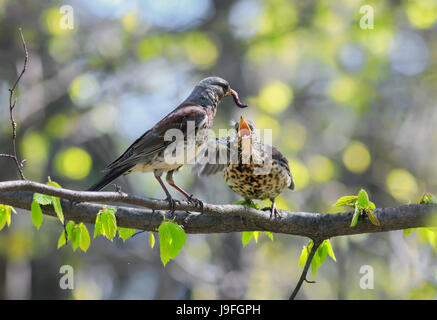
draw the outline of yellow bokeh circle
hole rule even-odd
[[[365,171],[369,166],[371,162],[371,157],[367,146],[360,142],[354,141],[349,144],[346,148],[343,153],[343,162],[347,170],[348,170],[354,173],[361,173]]]
[[[409,172],[407,170],[398,168],[399,169],[394,169],[389,172],[386,179],[386,185],[389,192],[397,201],[402,202],[407,202],[411,200],[416,198],[418,193],[418,185],[416,180],[414,176]]]
[[[62,176],[71,179],[75,180],[79,180],[85,178],[89,173],[91,169],[92,165],[92,160],[90,155],[84,150],[80,148],[76,147],[72,147],[65,150],[59,152],[55,157],[54,162],[56,171]]]
[[[259,106],[265,111],[272,114],[276,114],[281,112],[285,110],[293,100],[293,92],[291,88],[282,82],[278,81],[274,81],[266,86],[262,89],[257,100]]]

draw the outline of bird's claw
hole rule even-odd
[[[272,207],[265,207],[261,209],[264,211],[270,211],[270,214],[269,219],[273,218],[272,217],[272,216],[276,219],[281,219],[281,216],[277,208],[276,207],[276,206]]]
[[[170,208],[170,217],[172,218],[176,209],[176,205],[181,203],[180,202],[180,201],[175,199],[171,197],[168,197],[164,200],[168,201]]]
[[[192,204],[196,207],[200,207],[201,209],[202,214],[203,212],[204,204],[202,200],[198,199],[193,197],[193,195],[190,195],[187,199],[188,203]]]

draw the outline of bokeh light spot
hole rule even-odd
[[[64,28],[61,26],[62,18],[66,15],[61,13],[59,7],[53,7],[44,11],[41,16],[41,23],[50,34],[55,35],[64,35],[68,34],[73,33],[77,30],[77,19],[74,20],[73,29],[68,28]]]
[[[356,94],[358,86],[354,79],[350,77],[344,76],[332,82],[329,88],[329,96],[334,100],[340,102],[347,102],[354,98]]]
[[[310,176],[312,180],[319,183],[323,183],[329,181],[334,177],[335,173],[335,167],[332,161],[328,158],[324,156],[318,155],[314,155],[309,159],[308,164]]]
[[[125,31],[131,33],[137,28],[138,24],[138,20],[139,16],[138,12],[133,11],[125,13],[121,19],[121,21]]]
[[[60,175],[73,180],[79,180],[85,178],[89,173],[91,169],[92,165],[92,160],[90,155],[84,150],[77,147],[72,147],[65,150],[61,151],[56,155],[54,160],[55,168]]]
[[[293,100],[293,92],[291,88],[282,82],[278,81],[274,81],[266,86],[262,89],[258,98],[258,103],[261,108],[267,112],[272,114],[276,114],[284,111]]]
[[[304,188],[308,185],[310,180],[310,176],[307,168],[304,163],[298,160],[290,159],[292,160],[289,160],[290,169],[293,175],[295,186],[295,191],[300,190]]]
[[[163,51],[164,46],[164,42],[162,38],[160,37],[152,36],[154,37],[148,37],[140,41],[137,48],[136,53],[138,59],[142,62],[144,62],[155,57],[160,55]]]
[[[198,32],[194,32],[188,34],[184,41],[184,47],[187,53],[188,58],[191,63],[198,67],[202,69],[208,68],[214,65],[217,59],[218,55],[218,50],[215,44],[206,34]]]
[[[288,120],[283,126],[283,130],[288,133],[284,142],[286,146],[294,152],[296,152],[300,151],[303,147],[305,143],[306,139],[306,129],[302,124],[295,120]]]
[[[25,135],[22,140],[21,145],[21,150],[23,157],[26,161],[34,166],[38,167],[43,165],[47,158],[49,150],[49,144],[46,138],[40,134],[36,132],[32,132]]]
[[[69,90],[70,97],[73,102],[79,106],[85,106],[91,103],[94,99],[98,93],[99,89],[99,85],[97,80],[95,76],[87,73],[79,76],[74,79],[71,84]]]
[[[414,27],[421,29],[427,29],[431,27],[437,19],[437,2],[434,0],[419,0],[413,1],[409,0],[406,5],[406,12],[409,20]]]
[[[371,162],[371,157],[369,152],[367,146],[360,142],[354,141],[349,144],[346,148],[343,153],[343,162],[347,170],[348,170],[354,173],[361,173],[365,171],[369,166]]]
[[[412,199],[417,197],[418,190],[418,186],[417,182],[415,178],[411,173],[404,169],[392,169],[387,176],[386,181],[387,188],[389,192],[397,201],[402,202],[408,201]]]

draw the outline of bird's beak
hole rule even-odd
[[[243,108],[245,108],[249,106],[246,104],[241,103],[241,100],[240,102],[238,94],[235,90],[231,89],[229,91],[225,93],[225,96],[232,96],[234,100],[234,101],[238,107]]]
[[[241,116],[238,129],[238,133],[240,137],[245,136],[247,136],[251,134],[251,130],[249,126],[244,119],[243,116]]]

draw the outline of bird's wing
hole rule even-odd
[[[182,131],[185,137],[192,132],[188,132],[192,127],[195,131],[207,123],[208,119],[208,115],[204,108],[199,106],[184,105],[177,108],[161,120],[152,128],[145,133],[132,144],[122,155],[107,166],[104,171],[122,167],[130,167],[142,162],[144,158],[163,150],[174,141],[166,141],[164,137],[167,131],[171,129],[177,129]],[[194,125],[190,126],[187,122],[192,121]]]
[[[272,159],[277,161],[286,168],[289,174],[291,179],[291,183],[290,184],[289,189],[294,190],[294,186],[295,187],[293,178],[289,165],[287,158],[284,156],[282,154],[279,150],[272,146],[271,147],[272,155]]]
[[[193,171],[196,172],[199,176],[206,175],[212,175],[222,171],[226,168],[230,161],[230,153],[231,149],[232,137],[225,137],[221,138],[209,139],[202,150],[200,154],[197,156],[195,166],[194,164]]]

